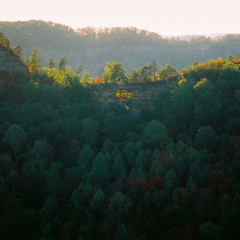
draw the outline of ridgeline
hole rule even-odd
[[[37,49],[40,53],[40,61],[43,66],[47,66],[49,59],[54,58],[57,62],[64,57],[68,60],[70,66],[75,69],[79,66],[84,66],[84,71],[88,71],[93,76],[99,75],[107,62],[112,61],[122,62],[128,74],[133,69],[138,69],[154,61],[155,61],[158,67],[162,67],[169,64],[178,68],[183,68],[188,66],[195,62],[203,62],[209,59],[225,58],[230,55],[240,51],[240,35],[227,35],[217,40],[213,40],[208,37],[203,36],[193,37],[191,40],[185,41],[178,38],[164,38],[158,34],[144,30],[133,28],[127,28],[95,29],[90,27],[82,29],[73,30],[72,28],[56,23],[32,20],[24,22],[0,22],[0,31],[7,35],[13,46],[20,45],[23,49],[23,57],[27,60],[33,50]]]

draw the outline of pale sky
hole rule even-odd
[[[9,21],[28,20],[32,19],[50,21],[70,26],[74,28],[82,28],[90,26],[95,28],[114,27],[135,27],[159,33],[161,35],[207,34],[224,33],[240,33],[239,14],[240,0],[202,0],[198,1],[192,0],[0,0],[0,21]]]

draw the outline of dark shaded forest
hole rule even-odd
[[[127,82],[134,84],[129,75],[125,75],[122,65],[115,62],[108,63],[101,79],[90,84],[86,81],[82,83],[82,77],[66,66],[66,61],[62,58],[57,67],[53,63],[46,67],[41,67],[38,56],[39,52],[35,49],[27,61],[29,74],[0,71],[0,239],[65,239],[91,240],[96,239],[125,239],[172,240],[193,239],[238,240],[240,233],[240,99],[240,57],[231,55],[225,59],[219,58],[201,63],[195,63],[179,71],[169,65],[156,71],[146,71],[137,78],[136,82],[150,83],[154,81],[172,81],[170,91],[159,93],[154,102],[154,110],[144,110],[137,116],[133,116],[129,110],[117,104],[110,104],[102,115],[97,115],[91,84],[107,84],[113,82]],[[0,43],[5,49],[10,47],[6,37],[1,35]],[[12,50],[16,56],[21,57],[18,48]]]
[[[50,22],[32,20],[25,22],[0,22],[0,31],[6,34],[10,39],[12,46],[20,45],[23,49],[23,56],[27,60],[33,50],[37,49],[41,52],[40,60],[41,64],[46,67],[49,59],[54,58],[58,62],[61,58],[66,57],[69,61],[70,66],[76,69],[80,66],[84,66],[84,71],[88,71],[95,77],[100,74],[107,62],[114,61],[123,63],[128,74],[133,69],[141,68],[147,64],[155,61],[158,67],[164,67],[167,63],[180,69],[190,65],[194,62],[203,62],[209,59],[225,58],[229,55],[239,53],[240,51],[240,37],[237,35],[227,35],[218,40],[211,40],[210,38],[202,36],[197,36],[188,41],[184,41],[178,38],[165,38],[156,33],[134,28],[113,28],[97,29],[89,27],[75,30],[67,26]]]

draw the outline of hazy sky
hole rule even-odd
[[[200,1],[192,0],[0,0],[0,21],[9,21],[28,20],[33,19],[51,21],[68,25],[76,29],[89,26],[96,27],[113,27],[120,26],[124,27],[131,26],[156,32],[162,35],[197,34],[224,33],[240,33],[239,14],[240,0],[198,0]]]

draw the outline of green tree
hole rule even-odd
[[[145,66],[141,69],[140,77],[140,81],[145,82],[150,82],[155,80],[155,69],[153,64],[149,64]]]
[[[69,188],[77,187],[79,184],[82,178],[81,174],[82,172],[80,171],[82,171],[80,167],[80,166],[78,167],[74,167],[68,168],[67,173],[66,171],[65,181],[64,181],[68,186],[69,184]]]
[[[117,145],[115,145],[115,146],[111,153],[111,162],[112,164],[120,153],[121,155],[121,152]]]
[[[81,202],[85,204],[89,204],[89,200],[92,196],[93,189],[92,186],[88,180],[85,182],[81,182],[79,185],[76,190],[78,191],[79,195],[81,198]]]
[[[140,81],[141,71],[140,69],[133,69],[129,75],[128,78],[129,79],[128,82],[131,83],[138,83]]]
[[[147,165],[147,158],[145,153],[142,149],[138,154],[136,158],[135,165],[135,167],[143,170],[146,169]]]
[[[106,164],[101,165],[99,168],[92,168],[89,174],[90,174],[89,176],[92,184],[95,185],[99,185],[104,186],[109,181],[110,177],[110,172]]]
[[[168,144],[170,140],[166,126],[162,123],[161,123],[156,120],[151,120],[147,125],[145,128],[143,133],[145,142],[151,146],[156,147],[160,147],[158,146],[164,147]]]
[[[70,201],[74,208],[74,210],[78,209],[81,205],[81,197],[79,193],[78,189],[76,189],[72,192],[71,196]]]
[[[58,68],[63,71],[65,72],[66,68],[66,66],[67,62],[68,62],[66,58],[65,57],[61,59],[60,60],[60,61],[58,65]]]
[[[54,197],[47,197],[45,202],[43,206],[40,211],[41,217],[46,221],[50,221],[52,219],[56,212],[57,208],[58,208],[57,203]]]
[[[163,163],[160,161],[157,165],[152,171],[152,172],[156,173],[153,175],[157,176],[164,177],[166,173],[166,169],[164,167]]]
[[[145,179],[147,175],[145,170],[142,170],[144,169],[134,167],[133,169],[132,167],[132,170],[129,176],[130,179],[141,178],[141,179]]]
[[[191,164],[189,168],[189,175],[191,179],[191,181],[194,181],[192,182],[197,183],[201,173],[201,166],[199,162],[200,161],[196,161],[192,163]]]
[[[201,149],[208,149],[212,151],[216,149],[218,138],[214,130],[209,126],[206,127],[201,127],[195,137],[195,144],[196,148]]]
[[[169,130],[170,129],[174,130],[176,135],[179,133],[187,133],[187,127],[189,126],[192,119],[193,113],[193,101],[194,103],[193,94],[193,89],[191,85],[186,79],[181,79],[177,84],[173,85],[173,86],[170,92],[170,106],[168,110],[168,113],[174,121],[177,126],[176,127],[172,126],[170,121],[165,123]]]
[[[31,156],[32,160],[37,160],[38,162],[41,158],[42,159],[47,162],[49,162],[52,158],[52,151],[51,147],[47,141],[45,140],[37,140],[34,144],[31,150]]]
[[[80,79],[80,83],[85,84],[93,84],[94,82],[94,78],[92,78],[89,72],[85,71],[83,75]]]
[[[111,139],[112,141],[117,142],[122,140],[126,133],[130,130],[133,125],[133,121],[130,116],[126,114],[122,115],[117,114],[112,111],[108,112],[107,112],[103,120],[104,127],[103,130],[106,135],[106,137]]]
[[[20,153],[21,149],[23,146],[26,140],[26,134],[23,128],[16,124],[14,124],[10,126],[8,130],[7,130],[3,139],[3,142],[10,146],[12,149],[14,153],[16,164],[16,169],[18,165],[18,154]]]
[[[99,123],[95,120],[90,117],[86,117],[88,118],[84,118],[82,122],[82,133],[84,140],[86,144],[93,144],[97,142],[98,135]]]
[[[63,186],[63,182],[57,167],[56,164],[52,164],[52,165],[46,175],[46,191],[49,196],[54,196],[58,194],[62,188]]]
[[[55,60],[52,58],[50,58],[48,63],[48,67],[51,69],[53,69],[56,65]]]
[[[125,74],[125,70],[122,65],[122,63],[120,63],[111,61],[107,63],[105,69],[104,67],[104,72],[102,76],[103,83],[109,83],[122,82],[126,82],[127,78]]]
[[[170,193],[178,186],[179,182],[179,180],[177,176],[175,171],[171,168],[168,172],[167,170],[165,177],[166,181],[165,190]]]
[[[166,203],[167,205],[166,198],[166,193],[164,191],[156,190],[155,190],[152,195],[152,201],[153,205],[155,210],[156,208],[156,211],[161,211],[165,206]]]
[[[106,197],[103,192],[99,189],[95,192],[95,193],[90,204],[90,208],[94,211],[100,211],[102,209],[104,202],[106,198]]]
[[[122,155],[125,162],[126,163],[126,167],[130,169],[131,168],[133,167],[135,159],[135,144],[132,142],[128,142],[125,146],[122,152]]]
[[[111,174],[113,179],[118,179],[121,175],[122,173],[126,172],[126,167],[124,162],[120,154],[118,154],[114,162],[112,167]]]
[[[0,32],[0,45],[2,45],[7,48],[10,48],[10,41],[6,35],[4,33]]]
[[[122,224],[122,223],[127,215],[129,215],[129,213],[132,207],[132,204],[129,198],[124,195],[124,194],[120,192],[116,192],[114,196],[110,199],[109,212],[111,216],[113,221],[119,223],[117,224]]]
[[[182,157],[181,156],[177,156],[179,157],[174,161],[173,167],[179,178],[181,179],[185,176],[187,168],[186,169],[186,165]]]
[[[94,153],[90,145],[89,144],[85,144],[81,150],[80,153],[78,161],[78,165],[85,164],[88,170],[90,170],[90,168],[92,164],[92,162],[94,158]]]
[[[76,71],[77,74],[81,74],[82,70],[83,70],[83,66],[78,66],[77,70]]]
[[[155,60],[154,59],[151,63],[153,70],[153,80],[156,81],[157,79],[156,73],[158,68],[157,64]]]
[[[60,61],[58,65],[58,69],[61,70],[59,71],[63,73],[63,78],[65,81],[66,73],[66,68],[67,62],[68,62],[66,58],[65,57],[61,59],[60,60]]]
[[[89,176],[92,184],[99,184],[103,185],[107,183],[108,180],[109,182],[110,176],[110,169],[109,162],[107,161],[105,161],[105,159],[104,155],[100,152],[99,153],[95,158],[93,161],[92,168]]]
[[[213,84],[213,82],[205,78],[203,78],[192,88],[194,88],[195,96],[196,96],[195,101],[194,115],[195,133],[201,127],[205,125],[206,126],[211,126],[215,128],[216,129],[222,129],[222,125],[220,124],[222,121],[222,116],[226,114],[227,113],[223,113],[222,95],[218,88],[216,88]],[[217,86],[218,84],[225,89],[229,86],[223,86],[222,80],[221,80],[217,82]],[[230,115],[227,119],[231,119]],[[226,110],[227,112],[227,107]]]
[[[39,69],[41,66],[39,59],[39,53],[41,53],[37,50],[33,50],[33,51],[29,58],[28,63],[28,68],[30,73],[38,73],[40,69]]]
[[[169,79],[171,79],[175,77],[177,77],[178,73],[176,68],[171,66],[172,65],[168,64],[167,65],[159,70],[158,75],[159,79],[161,80],[165,80],[165,81]]]
[[[111,139],[108,139],[103,143],[101,151],[104,153],[111,153],[111,152],[113,149],[114,145]]]
[[[45,176],[42,176],[41,168],[39,168],[38,164],[35,164],[35,162],[31,160],[32,161],[27,161],[23,166],[21,174],[21,179],[25,186],[25,189],[23,197],[25,204],[29,207],[37,207],[41,205],[42,204],[43,190],[44,192],[45,183],[41,183],[45,181]]]
[[[22,47],[18,45],[19,46],[17,46],[13,48],[13,52],[22,60],[22,54],[23,48]]]

